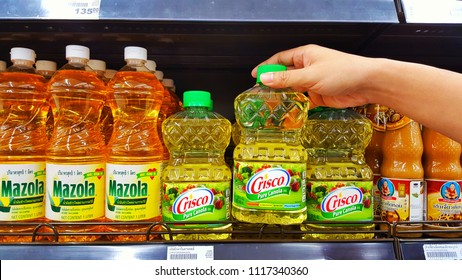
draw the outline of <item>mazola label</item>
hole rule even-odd
[[[198,188],[186,192],[180,195],[175,201],[172,208],[173,216],[176,220],[185,220],[197,216],[208,213],[213,213],[214,209],[214,196],[211,190],[204,188]]]
[[[281,168],[268,168],[257,173],[252,176],[249,180],[246,186],[247,196],[248,200],[258,200],[267,198],[283,194],[289,194],[290,190],[289,181],[290,183],[290,177],[289,173],[285,170]]]

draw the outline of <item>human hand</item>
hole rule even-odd
[[[374,67],[377,67],[373,59],[350,54],[315,45],[308,45],[280,52],[260,64],[282,64],[288,67],[288,71],[269,73],[265,73],[260,76],[262,83],[270,87],[277,88],[289,87],[297,91],[308,93],[311,102],[310,107],[325,106],[340,108],[357,106],[369,103],[369,92],[367,91],[369,79],[369,75],[373,72]],[[252,70],[252,76],[256,77],[257,67]]]

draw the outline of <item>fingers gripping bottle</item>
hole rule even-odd
[[[173,239],[202,240],[229,239],[231,230],[230,215],[231,170],[224,162],[224,153],[231,136],[231,123],[221,115],[212,111],[210,93],[205,91],[186,91],[183,98],[184,111],[178,112],[165,120],[162,128],[164,140],[170,153],[169,163],[163,173],[162,206],[162,213],[164,222],[179,222],[168,225],[173,229]],[[208,233],[181,234],[185,230],[200,230],[208,229]],[[199,224],[190,223],[189,225],[183,222],[203,222]],[[214,233],[209,231],[222,231]],[[164,238],[170,238],[166,234]]]
[[[46,118],[49,106],[46,91],[45,79],[40,75],[35,74],[33,66],[35,59],[35,53],[32,49],[20,48],[11,48],[11,59],[13,63],[6,71],[0,74],[0,177],[1,181],[0,190],[0,221],[13,222],[43,222],[45,210],[44,206],[45,178],[45,158],[47,141],[46,130]],[[31,235],[3,235],[3,233],[27,233],[31,234],[35,226],[0,226],[0,242],[32,242]]]
[[[161,222],[160,201],[161,197],[160,182],[162,157],[162,148],[156,127],[157,119],[163,96],[163,87],[153,74],[145,66],[148,51],[144,48],[131,46],[124,49],[126,65],[119,70],[108,84],[109,96],[109,103],[112,109],[114,118],[114,127],[113,134],[107,146],[108,152],[107,163],[106,192],[106,218],[111,221],[122,222]],[[108,225],[108,231],[115,233],[124,231],[139,232],[146,232],[150,225],[115,225]],[[144,234],[136,235],[119,234],[117,235],[108,235],[109,239],[116,241],[138,241],[147,240]]]
[[[48,91],[52,98],[54,111],[55,125],[47,151],[47,185],[46,218],[52,221],[67,222],[79,222],[70,224],[62,223],[57,225],[58,231],[70,235],[60,235],[60,241],[93,241],[102,236],[97,234],[103,230],[101,226],[85,222],[98,222],[104,220],[105,153],[104,141],[101,135],[98,122],[101,110],[106,98],[105,85],[95,72],[88,68],[89,51],[87,47],[76,45],[67,45],[66,50],[66,56],[68,63],[58,70],[48,83]],[[80,233],[75,236],[71,233]]]
[[[381,219],[390,223],[402,221],[406,222],[419,221],[423,221],[424,209],[424,187],[423,183],[424,175],[424,171],[422,163],[423,145],[421,133],[420,124],[404,116],[389,108],[386,114],[388,119],[382,146],[383,154],[383,158],[381,169],[382,178],[379,180],[378,187],[381,193],[380,210],[381,208]],[[397,225],[398,232],[395,234],[400,237],[418,237],[422,235],[421,233],[405,233],[406,230],[422,230],[422,224],[406,224]]]
[[[306,169],[306,152],[300,141],[300,133],[305,120],[309,104],[306,96],[289,88],[273,89],[262,84],[259,78],[262,73],[268,72],[285,71],[286,67],[282,65],[263,65],[258,68],[256,85],[236,97],[234,105],[236,121],[240,128],[240,140],[234,151],[233,190],[233,202],[232,213],[237,220],[249,223],[255,223],[289,225],[300,224],[306,219],[306,191],[305,187]]]
[[[332,231],[328,234],[320,233],[307,233],[304,238],[329,239],[349,239],[372,238],[375,234],[366,232],[374,229],[374,224],[370,223],[362,224],[342,224],[341,221],[356,222],[369,222],[373,221],[372,197],[373,177],[371,168],[366,164],[364,155],[365,149],[369,143],[372,135],[372,122],[362,115],[350,109],[338,109],[323,107],[318,107],[311,110],[308,119],[305,124],[302,139],[308,154],[307,179],[307,210],[308,216],[306,225],[302,225],[302,230],[311,231]],[[309,221],[317,221],[340,222],[337,224],[314,224]],[[342,232],[346,230],[362,232],[347,234]]]
[[[423,127],[422,134],[424,148],[423,161],[427,195],[426,204],[426,213],[425,217],[427,221],[442,221],[438,224],[430,223],[424,224],[424,229],[434,229],[447,230],[449,226],[461,226],[461,223],[446,223],[446,221],[457,220],[462,220],[462,196],[461,192],[462,178],[462,168],[460,162],[460,158],[462,150],[461,144],[442,134],[427,127]],[[446,234],[436,233],[430,235],[438,237],[444,237],[449,236]],[[454,234],[453,232],[452,237],[461,237],[462,233]]]

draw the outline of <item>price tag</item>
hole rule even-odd
[[[52,19],[99,19],[101,0],[41,0],[41,7],[44,14],[43,18]]]
[[[214,260],[214,246],[169,246],[167,250],[167,260]]]
[[[425,258],[427,260],[462,260],[462,244],[424,244],[423,247]]]

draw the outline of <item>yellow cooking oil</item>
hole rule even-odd
[[[162,125],[162,131],[165,143],[170,153],[170,159],[162,175],[162,213],[163,221],[172,232],[172,235],[164,234],[164,239],[185,240],[208,240],[227,239],[231,237],[232,226],[230,217],[231,203],[231,171],[224,159],[224,152],[229,143],[231,135],[231,122],[212,110],[211,95],[208,91],[186,91],[183,95],[183,102],[184,110],[176,113],[167,118]]]
[[[374,238],[374,233],[369,232],[374,229],[373,218],[373,209],[372,205],[373,193],[373,173],[370,167],[365,162],[364,152],[372,136],[372,124],[370,120],[360,114],[348,109],[338,109],[323,107],[318,107],[310,111],[302,133],[302,142],[308,153],[307,170],[307,219],[300,229],[309,232],[303,236],[307,239],[359,239]]]
[[[263,65],[258,67],[257,80],[256,85],[237,96],[234,102],[235,115],[238,128],[234,128],[235,134],[239,139],[232,138],[237,145],[234,150],[232,215],[237,221],[254,224],[298,225],[306,220],[306,152],[300,141],[301,130],[306,118],[309,103],[306,96],[289,88],[273,89],[263,85],[260,81],[260,74],[268,72],[285,71],[286,67],[282,65]]]

